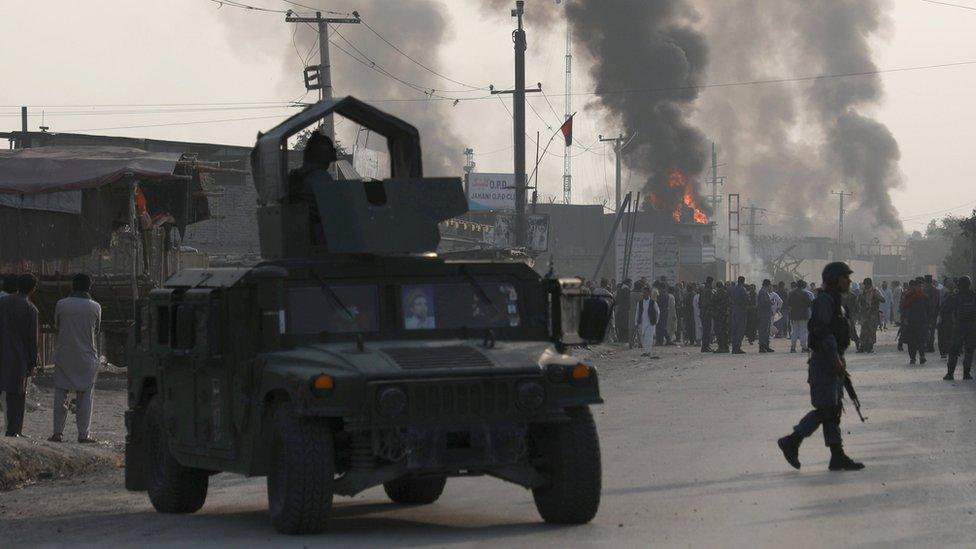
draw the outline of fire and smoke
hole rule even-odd
[[[691,109],[698,96],[708,58],[708,49],[703,35],[693,27],[699,16],[687,0],[626,0],[608,5],[597,0],[575,0],[566,4],[566,15],[572,27],[576,43],[587,54],[598,103],[615,116],[633,139],[623,158],[628,168],[646,177],[643,192],[657,209],[664,209],[680,220],[683,207],[692,208],[694,222],[707,223],[707,214],[699,207],[700,201],[693,183],[702,173],[706,156],[706,140],[703,133],[688,121]]]

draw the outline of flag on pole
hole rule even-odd
[[[568,118],[566,120],[560,128],[560,130],[564,136],[565,140],[565,146],[568,147],[572,145],[573,120],[575,113]]]

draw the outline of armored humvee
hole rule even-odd
[[[596,369],[568,355],[567,347],[601,340],[609,318],[609,304],[583,294],[578,280],[541,277],[522,263],[448,262],[433,254],[439,240],[437,223],[467,211],[460,179],[422,178],[419,136],[415,127],[349,97],[315,104],[258,138],[251,163],[260,201],[258,219],[264,263],[248,269],[187,270],[177,274],[141,304],[130,343],[125,479],[127,489],[146,492],[159,513],[193,513],[204,505],[210,476],[220,471],[266,476],[272,525],[289,534],[317,532],[325,527],[335,494],[351,496],[381,483],[394,503],[430,504],[439,498],[449,477],[488,475],[530,488],[542,519],[555,523],[585,523],[597,513],[601,489],[600,448],[589,406],[601,403]],[[391,179],[336,181],[327,170],[304,171],[302,184],[314,191],[315,203],[294,199],[287,171],[287,138],[332,113],[340,115],[388,139]]]

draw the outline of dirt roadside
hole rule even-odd
[[[10,490],[45,480],[63,478],[122,466],[125,431],[123,414],[126,402],[126,380],[124,371],[109,368],[99,374],[94,396],[94,407],[91,434],[100,442],[92,445],[78,445],[74,413],[70,411],[64,431],[64,443],[52,443],[45,440],[52,434],[53,414],[53,388],[52,371],[48,369],[35,375],[29,388],[27,410],[23,432],[27,438],[0,438],[0,491]]]

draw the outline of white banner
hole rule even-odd
[[[469,208],[473,211],[497,210],[510,211],[515,209],[515,189],[514,174],[484,173],[470,173],[468,183],[468,196]]]
[[[618,231],[616,235],[616,268],[613,276],[622,282],[621,276],[636,281],[645,276],[650,282],[654,274],[654,234],[639,232],[634,234],[629,270],[625,277],[623,273],[623,265],[625,253],[625,231]]]
[[[660,236],[655,239],[654,246],[655,251],[653,264],[654,278],[658,280],[663,275],[670,284],[675,284],[678,278],[679,252],[679,245],[677,237]]]

